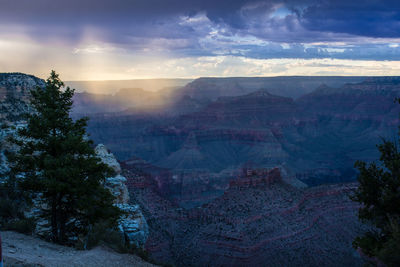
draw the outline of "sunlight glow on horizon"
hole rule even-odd
[[[64,80],[119,80],[134,79],[215,77],[305,75],[314,76],[375,76],[400,75],[400,36],[398,14],[399,4],[389,1],[353,1],[344,5],[339,1],[289,1],[271,0],[253,1],[249,0],[227,1],[171,1],[166,4],[165,0],[146,1],[106,0],[64,1],[37,0],[33,5],[18,0],[3,2],[0,11],[0,72],[18,72],[29,73],[44,78],[53,69],[60,73]]]
[[[299,75],[304,76],[395,76],[400,75],[400,60],[366,60],[327,58],[280,58],[260,59],[247,57],[240,55],[178,56],[167,49],[160,49],[165,43],[153,40],[139,52],[119,47],[110,43],[100,42],[98,33],[94,30],[87,28],[80,41],[75,44],[64,43],[60,40],[48,40],[45,44],[24,35],[14,35],[10,38],[0,38],[0,50],[3,55],[0,59],[0,72],[22,72],[32,74],[42,78],[47,77],[50,70],[54,69],[67,81],[95,81],[140,79],[175,78],[194,79],[200,77],[234,77],[257,76],[262,77]],[[340,54],[344,50],[341,48],[326,48],[327,52]],[[395,38],[388,46],[395,48],[399,47]],[[281,44],[283,49],[287,49],[290,44]],[[307,46],[321,45],[321,43],[311,43]]]

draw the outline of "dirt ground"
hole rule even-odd
[[[45,267],[78,266],[94,266],[98,267],[103,266],[126,266],[149,267],[154,265],[147,263],[137,256],[133,255],[117,253],[105,247],[97,247],[88,251],[81,251],[47,242],[37,238],[10,231],[1,232],[3,247],[4,263],[5,267],[11,266],[26,267],[41,266]]]

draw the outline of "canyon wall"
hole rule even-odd
[[[156,260],[172,263],[178,266],[294,266],[362,266],[363,262],[351,244],[356,235],[368,229],[357,220],[358,204],[351,201],[348,197],[355,188],[355,184],[338,184],[299,189],[283,182],[279,168],[271,171],[257,170],[247,171],[235,179],[222,195],[196,208],[186,209],[160,195],[153,180],[135,171],[124,168],[123,173],[127,177],[131,195],[141,207],[148,221],[150,232],[145,247]]]
[[[310,185],[354,180],[355,174],[353,165],[356,160],[371,161],[379,155],[374,144],[379,143],[381,137],[392,139],[397,134],[398,116],[400,109],[398,104],[394,103],[394,98],[400,95],[399,77],[371,78],[361,83],[347,84],[337,89],[323,84],[311,93],[302,96],[295,100],[285,97],[274,95],[263,89],[245,95],[220,97],[195,111],[175,116],[166,116],[150,114],[98,114],[91,117],[88,129],[95,141],[104,143],[122,160],[138,157],[158,168],[166,169],[177,175],[181,173],[208,173],[210,178],[219,177],[226,180],[230,173],[237,171],[246,164],[251,163],[258,168],[272,168],[276,166],[284,166],[290,176]]]

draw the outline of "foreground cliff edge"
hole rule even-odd
[[[91,250],[82,251],[48,242],[42,240],[37,238],[10,231],[1,232],[2,238],[4,266],[33,266],[50,267],[57,266],[61,267],[66,266],[91,266],[89,267],[128,266],[149,267],[154,265],[146,262],[137,256],[130,254],[120,254],[106,247],[102,246],[97,247]]]
[[[8,137],[14,137],[18,135],[17,130],[29,126],[24,119],[26,113],[32,113],[34,108],[38,105],[31,105],[30,91],[34,88],[40,90],[43,86],[43,82],[39,79],[32,76],[17,73],[17,74],[0,75],[0,103],[1,113],[0,120],[1,124],[0,145],[1,158],[0,181],[2,185],[7,182],[10,168],[11,168],[5,154],[14,151],[18,151],[18,146]],[[142,248],[147,238],[148,233],[146,220],[142,214],[138,205],[134,205],[129,202],[129,197],[127,188],[125,184],[126,179],[120,175],[121,169],[118,162],[110,152],[102,145],[98,145],[95,151],[97,155],[96,160],[101,160],[113,170],[106,173],[110,174],[115,173],[114,177],[104,177],[98,186],[107,188],[114,197],[114,201],[109,204],[114,205],[124,212],[121,216],[116,218],[118,225],[119,237],[122,246],[137,248]],[[31,222],[31,229],[27,231],[22,231],[48,240],[54,229],[50,228],[49,222],[44,215],[43,203],[40,202],[41,195],[39,194],[32,197],[32,205],[21,206],[20,214],[18,218],[10,216],[6,216],[4,221],[1,221],[1,226],[7,229],[14,229],[13,226],[20,220],[26,220],[23,222]],[[5,203],[2,203],[2,211],[8,213],[12,212],[13,208],[12,206],[7,206],[7,202],[12,205],[12,200],[18,202],[21,197],[10,200],[7,197]],[[75,233],[68,240],[79,241],[79,235]],[[58,76],[52,71],[52,78],[57,82]],[[83,246],[86,249],[90,235],[88,235]],[[51,82],[49,77],[45,89],[50,89],[47,85]],[[7,192],[7,184],[2,189]],[[89,234],[95,231],[90,228]],[[104,228],[104,231],[113,229]],[[63,82],[59,82],[61,88]],[[38,100],[34,97],[32,101]],[[74,245],[80,243],[75,241]]]

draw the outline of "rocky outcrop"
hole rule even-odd
[[[117,208],[118,207],[127,214],[121,219],[118,227],[122,233],[124,233],[126,239],[131,245],[135,245],[137,247],[144,247],[149,234],[149,230],[148,227],[147,222],[140,209],[139,205],[122,204],[116,204]]]
[[[118,174],[117,176],[107,178],[105,182],[105,186],[111,191],[115,198],[114,203],[119,204],[117,203],[121,203],[125,204],[129,202],[129,193],[126,184],[127,181],[125,177]]]
[[[8,142],[7,137],[11,135],[14,135],[17,130],[25,125],[25,121],[23,119],[23,114],[33,111],[30,105],[30,91],[36,88],[37,86],[42,87],[44,86],[44,81],[34,76],[20,73],[0,73],[0,182],[5,179],[6,173],[9,169],[7,160],[5,154],[5,150],[14,150],[13,146]]]
[[[143,247],[149,234],[148,226],[145,218],[138,204],[136,205],[130,204],[130,201],[128,189],[126,185],[127,179],[121,175],[121,167],[120,165],[112,153],[110,153],[104,145],[100,144],[94,149],[102,162],[110,166],[115,171],[116,175],[113,177],[106,178],[104,186],[109,189],[115,198],[114,204],[126,213],[124,214],[119,221],[119,229],[124,236],[126,241],[137,247]]]
[[[102,144],[100,144],[96,146],[95,151],[98,156],[102,161],[104,163],[111,167],[118,175],[121,171],[121,169],[120,165],[112,153],[110,153],[106,147]]]
[[[96,154],[100,158],[102,162],[106,164],[113,169],[116,175],[113,177],[108,177],[105,181],[105,187],[107,187],[115,197],[114,203],[119,204],[127,204],[129,201],[129,193],[126,184],[126,178],[120,175],[121,171],[120,165],[112,153],[108,151],[106,147],[102,144],[99,144],[95,149]]]
[[[7,140],[8,136],[15,135],[18,129],[27,125],[22,119],[22,114],[33,111],[30,105],[30,91],[38,87],[44,87],[44,81],[33,76],[19,73],[10,73],[8,74],[0,74],[0,121],[1,125],[0,138],[0,182],[6,178],[6,173],[9,169],[7,160],[5,154],[5,150],[11,150],[15,149]],[[115,171],[116,175],[106,179],[104,186],[109,189],[115,197],[115,204],[127,213],[121,218],[119,227],[125,236],[127,241],[139,247],[143,246],[146,240],[148,233],[147,223],[138,205],[129,205],[129,194],[126,184],[126,178],[120,175],[121,169],[120,165],[112,153],[109,152],[104,145],[97,145],[95,151],[104,163],[108,165]],[[33,208],[25,213],[26,217],[40,218],[42,211],[41,207],[40,196],[33,200]],[[35,233],[40,236],[48,236],[50,229],[47,220],[42,219],[38,219]]]
[[[45,84],[43,80],[31,75],[24,74],[20,73],[0,73],[0,122],[4,123],[8,123],[17,121],[22,119],[22,114],[33,111],[30,105],[30,91],[38,86],[43,88]]]

